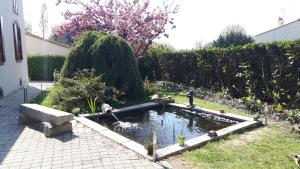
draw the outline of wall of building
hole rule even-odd
[[[23,13],[23,7],[22,0],[16,0],[18,7],[19,12],[17,16],[13,10],[13,0],[1,0],[0,10],[0,14],[3,18],[3,41],[5,49],[6,57],[6,62],[2,65],[0,65],[0,86],[3,90],[4,96],[19,88],[20,84],[19,83],[20,79],[24,81],[28,81],[27,60],[25,44],[24,22]],[[23,55],[23,60],[18,62],[15,59],[14,45],[13,28],[13,21],[17,21],[21,30],[22,47]]]
[[[70,49],[70,47],[66,45],[54,42],[54,41],[47,40],[32,34],[26,33],[25,36],[26,46],[28,55],[38,54],[42,54],[59,55],[66,55],[69,53]]]
[[[258,42],[269,42],[274,41],[291,40],[295,40],[300,38],[300,20],[298,20],[296,21],[280,27],[255,36],[255,41]]]

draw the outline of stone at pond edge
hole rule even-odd
[[[292,132],[299,133],[300,135],[300,125],[293,125],[292,130]]]
[[[208,136],[211,137],[217,137],[219,135],[215,132],[217,131],[212,130],[208,132]]]
[[[68,132],[71,132],[72,130],[72,124],[71,122],[67,122],[59,126],[56,126],[49,123],[46,123],[44,127],[44,133],[46,137],[50,137],[54,136]]]

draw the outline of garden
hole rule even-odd
[[[252,44],[241,47],[236,47],[221,49],[204,49],[196,51],[180,52],[174,52],[163,46],[149,49],[145,57],[136,60],[130,46],[122,38],[99,32],[85,32],[78,40],[68,56],[61,62],[62,57],[45,56],[41,60],[39,55],[28,58],[29,66],[39,58],[39,64],[43,66],[43,59],[48,57],[60,64],[49,64],[50,68],[41,67],[40,74],[48,74],[55,82],[54,86],[40,95],[34,102],[50,107],[72,113],[76,115],[101,112],[101,104],[106,103],[115,108],[119,108],[149,102],[152,94],[159,93],[174,98],[176,103],[187,104],[188,100],[185,94],[192,89],[195,94],[194,102],[196,106],[203,108],[251,117],[262,122],[264,126],[240,135],[232,135],[224,140],[210,143],[201,148],[168,159],[170,163],[181,168],[198,167],[203,168],[245,168],[270,168],[295,168],[294,156],[300,149],[298,130],[291,132],[294,125],[294,129],[300,121],[299,109],[299,67],[299,42],[278,42],[270,44]]]
[[[52,88],[45,90],[33,102],[49,107],[68,112],[80,117],[84,117],[139,143],[147,149],[149,155],[154,154],[156,146],[158,156],[165,158],[176,168],[299,168],[300,162],[299,126],[300,122],[300,40],[268,43],[252,43],[254,39],[246,38],[247,44],[225,46],[184,51],[177,51],[165,45],[153,45],[153,40],[161,34],[167,35],[164,28],[167,23],[174,27],[173,19],[168,18],[171,13],[176,13],[177,8],[166,7],[159,10],[159,15],[152,15],[147,10],[148,4],[140,5],[138,0],[131,7],[112,1],[105,8],[101,8],[101,16],[96,15],[107,22],[89,22],[89,18],[95,14],[92,9],[98,4],[89,5],[82,3],[78,3],[86,8],[85,15],[79,16],[75,13],[67,13],[66,19],[70,22],[61,25],[55,29],[53,37],[72,36],[73,46],[68,56],[44,56],[38,55],[28,57],[29,76],[31,80],[46,80],[55,82]],[[120,25],[114,25],[105,18],[109,10],[111,15],[123,14],[130,19],[119,18]],[[171,154],[177,153],[187,149],[191,150],[171,157],[164,154],[171,149],[175,149]],[[251,124],[240,130],[233,130],[233,128],[245,124]],[[79,22],[84,23],[86,27],[71,29],[77,26]],[[204,142],[194,144],[197,139]],[[144,15],[144,19],[135,17]],[[132,25],[132,29],[128,29],[127,25]],[[235,131],[223,134],[228,130]],[[66,1],[68,5],[74,1]],[[156,125],[156,131],[152,128]]]

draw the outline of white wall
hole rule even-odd
[[[294,22],[270,31],[260,34],[255,36],[255,41],[258,42],[269,42],[274,41],[291,40],[295,40],[300,38],[300,20]]]
[[[13,0],[1,0],[0,10],[0,14],[3,18],[3,34],[4,38],[3,40],[5,49],[6,57],[6,62],[2,65],[0,65],[0,86],[3,90],[5,95],[6,95],[20,87],[19,84],[19,80],[28,81],[27,60],[25,44],[24,28],[23,7],[22,0],[17,0],[19,9],[19,13],[17,16],[13,11]],[[21,30],[22,46],[23,56],[23,60],[20,62],[16,62],[15,57],[14,47],[13,32],[13,24],[14,20],[18,22]]]
[[[70,47],[66,45],[61,44],[48,40],[43,39],[40,37],[33,35],[29,34],[25,34],[25,36],[27,52],[28,55],[37,54],[41,54],[60,55],[66,55],[69,53],[70,49]]]

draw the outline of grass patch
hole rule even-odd
[[[224,105],[217,103],[211,102],[196,98],[194,98],[194,104],[199,107],[210,109],[218,111],[222,109],[224,109],[225,112],[230,113],[247,116],[251,116],[249,113],[243,110],[234,108]],[[182,104],[188,103],[188,99],[186,96],[179,93],[176,93],[165,90],[162,90],[162,91],[164,94],[172,96],[175,100],[176,103],[184,103]]]
[[[299,135],[290,133],[289,127],[285,123],[286,127],[282,127],[280,123],[277,123],[261,129],[256,129],[257,131],[262,130],[266,131],[256,136],[256,131],[252,131],[248,137],[259,137],[249,142],[247,140],[243,140],[244,135],[236,135],[228,137],[226,140],[221,140],[217,142],[210,143],[206,145],[202,148],[189,152],[184,153],[182,157],[186,162],[190,164],[196,168],[214,168],[231,169],[240,168],[255,169],[259,168],[270,169],[280,169],[284,168],[289,169],[296,169],[297,167],[293,160],[293,153],[299,153],[300,149],[299,139],[300,139]]]
[[[52,107],[53,105],[51,99],[49,95],[51,91],[51,89],[47,89],[47,90],[42,91],[40,95],[39,95],[30,102],[33,103],[34,103],[42,105],[48,107]]]

